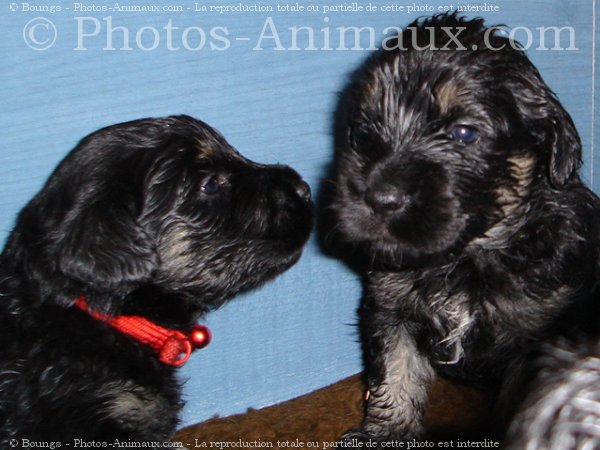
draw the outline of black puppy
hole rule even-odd
[[[75,439],[113,444],[114,440],[151,443],[152,449],[171,439],[182,404],[175,368],[189,355],[190,344],[185,335],[199,317],[240,292],[251,289],[283,272],[297,261],[311,230],[312,212],[309,187],[292,168],[280,165],[260,165],[244,158],[207,124],[186,116],[137,120],[105,128],[86,137],[60,164],[39,194],[22,210],[0,260],[0,447],[21,446],[24,441],[76,445]],[[166,333],[158,347],[146,334]]]
[[[441,15],[411,24],[396,40],[383,41],[386,47],[374,54],[358,72],[341,101],[339,135],[329,211],[332,215],[326,242],[363,270],[365,282],[360,321],[369,395],[363,427],[347,434],[345,438],[408,439],[422,435],[428,392],[436,371],[474,385],[498,387],[508,363],[519,357],[528,346],[596,319],[592,292],[598,265],[600,201],[578,178],[582,146],[572,120],[521,49],[497,30],[485,28],[482,20],[468,20],[452,15]]]

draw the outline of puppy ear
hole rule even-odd
[[[582,152],[582,147],[580,138],[571,117],[562,106],[553,93],[548,92],[548,110],[546,142],[550,149],[548,166],[549,170],[549,178],[552,185],[556,188],[563,188],[576,173],[581,166]]]
[[[555,94],[548,88],[535,68],[531,67],[531,71],[526,71],[517,78],[517,82],[510,87],[515,102],[518,107],[523,124],[528,133],[532,133],[546,161],[548,179],[551,185],[558,189],[564,188],[575,175],[581,164],[582,152],[581,141],[571,117],[560,103]]]
[[[61,238],[57,247],[58,269],[69,278],[74,278],[96,291],[125,293],[132,288],[150,279],[153,271],[157,266],[157,257],[150,239],[137,219],[138,212],[133,210],[134,204],[128,205],[126,198],[116,198],[87,204],[63,225]]]

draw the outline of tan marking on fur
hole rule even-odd
[[[529,185],[531,184],[533,177],[533,172],[535,165],[535,159],[530,156],[515,156],[508,158],[512,179],[511,186],[502,186],[497,189],[497,194],[498,202],[502,207],[505,217],[510,217],[514,215],[515,210],[526,196],[528,192]]]
[[[207,142],[201,140],[197,140],[196,142],[197,146],[197,151],[198,159],[201,160],[210,160],[214,157],[215,153],[215,148],[211,145],[207,145]]]
[[[509,230],[515,228],[515,226],[525,220],[523,216],[524,212],[527,208],[526,201],[530,186],[533,180],[536,160],[533,156],[529,155],[510,156],[507,160],[510,164],[511,179],[509,185],[500,186],[496,190],[497,200],[503,213],[504,218],[487,230],[484,237],[475,239],[471,244],[480,245],[486,247],[500,243],[510,236]]]
[[[458,86],[452,81],[447,81],[437,87],[434,94],[437,100],[438,106],[442,114],[446,113],[452,109],[452,107],[456,105],[460,96],[460,90]]]
[[[513,177],[517,182],[518,187],[523,188],[527,187],[532,181],[536,160],[532,155],[517,155],[508,158],[508,162],[511,163],[511,173]]]

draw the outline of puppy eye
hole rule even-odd
[[[458,125],[451,130],[451,135],[453,139],[463,143],[470,144],[474,142],[479,138],[479,134],[477,130],[469,126],[463,125]]]
[[[220,181],[218,177],[213,175],[208,177],[204,179],[201,185],[201,192],[208,195],[213,195],[218,193],[220,189],[221,185]]]

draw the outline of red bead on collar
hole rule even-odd
[[[76,298],[75,305],[80,309],[86,312],[96,319],[108,325],[142,343],[151,347],[157,352],[159,360],[166,364],[174,366],[181,366],[189,359],[193,350],[206,347],[211,341],[211,332],[206,326],[200,325],[194,326],[188,336],[180,331],[162,327],[141,316],[110,316],[90,309],[84,296]]]

